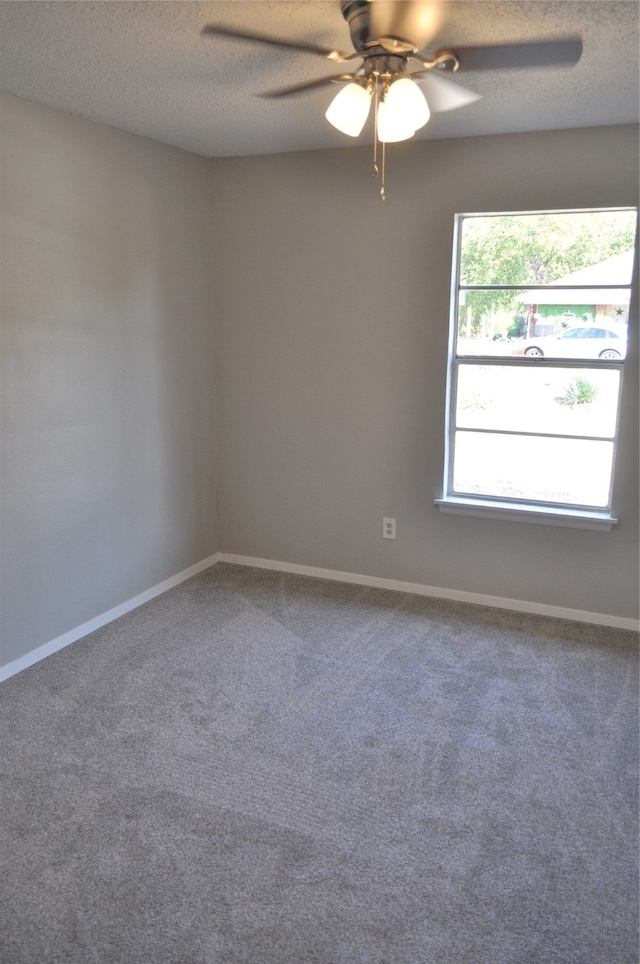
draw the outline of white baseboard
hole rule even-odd
[[[216,553],[119,605],[29,652],[19,659],[0,667],[0,683],[5,680],[114,620],[149,601],[220,561],[222,554]]]
[[[140,594],[33,650],[16,660],[0,667],[0,683],[5,680],[167,591],[219,562],[227,562],[243,566],[259,568],[385,589],[503,609],[635,631],[640,630],[640,620],[482,594],[327,569],[219,552],[207,558]]]
[[[220,553],[220,561],[295,574],[303,575],[421,595],[526,613],[636,631],[640,630],[640,620],[561,607],[520,600],[406,582],[384,578],[363,575],[225,553]]]

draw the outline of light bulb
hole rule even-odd
[[[410,127],[415,131],[424,126],[430,118],[429,108],[422,92],[413,80],[408,77],[404,77],[391,84],[385,99],[389,111],[393,111],[396,124]]]
[[[357,137],[361,132],[367,119],[370,109],[371,95],[369,91],[357,83],[350,83],[343,87],[332,101],[325,114],[326,119],[338,130],[352,137]]]

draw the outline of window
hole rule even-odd
[[[591,211],[458,215],[456,219],[447,402],[446,450],[443,497],[436,500],[440,510],[554,524],[610,529],[616,520],[610,514],[620,392],[626,351],[637,214],[635,208]]]

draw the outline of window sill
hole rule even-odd
[[[618,520],[606,512],[591,511],[580,509],[555,508],[513,503],[509,504],[485,499],[473,499],[455,496],[450,496],[434,500],[440,512],[502,520],[604,531],[610,531]]]

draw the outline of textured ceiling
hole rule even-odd
[[[25,98],[207,156],[230,156],[346,146],[372,139],[370,130],[355,142],[332,129],[322,115],[337,89],[332,85],[295,98],[265,101],[254,94],[336,72],[335,65],[303,53],[199,35],[202,27],[210,21],[349,50],[349,33],[336,0],[199,2],[91,0],[1,0],[0,5],[0,86],[5,90]],[[638,31],[640,4],[613,0],[446,0],[443,27],[430,51],[447,46],[512,42],[579,34],[585,43],[582,59],[575,68],[463,74],[458,80],[484,97],[456,111],[435,115],[419,137],[425,139],[638,122]]]

